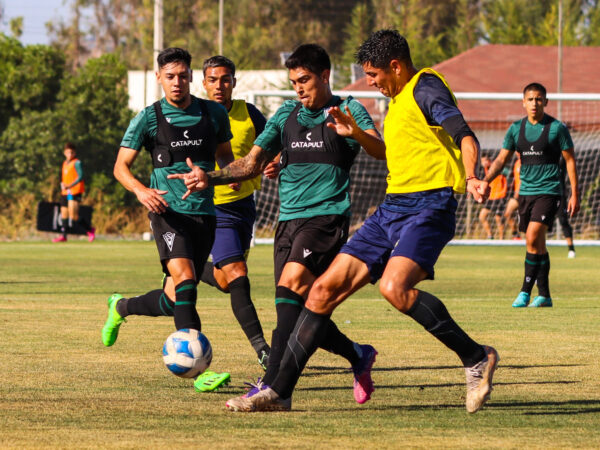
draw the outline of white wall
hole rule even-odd
[[[237,84],[234,90],[234,98],[248,100],[247,92],[258,90],[271,90],[290,89],[287,70],[255,70],[245,71],[241,70],[236,73]],[[128,71],[128,78],[129,106],[135,113],[157,100],[157,81],[153,71]],[[269,116],[281,104],[282,99],[274,97],[260,99],[260,104],[256,106]],[[202,70],[193,71],[194,75],[191,87],[191,93],[196,96],[205,98],[206,94],[202,86]]]

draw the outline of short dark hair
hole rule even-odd
[[[228,68],[232,76],[235,76],[235,69],[236,71],[235,64],[231,60],[221,55],[215,55],[205,60],[203,64],[203,73],[205,76],[207,68],[218,67],[224,67]]]
[[[75,152],[76,152],[76,145],[71,142],[66,142],[64,146],[64,150],[69,149]]]
[[[387,68],[391,60],[395,59],[407,63],[412,64],[409,46],[406,40],[397,30],[383,29],[372,33],[361,45],[356,53],[356,60],[358,64],[363,65],[369,63],[376,68]]]
[[[286,68],[290,70],[300,67],[307,69],[314,74],[321,75],[323,71],[331,69],[331,62],[328,54],[324,48],[316,44],[303,44],[296,48],[293,53],[289,56],[285,62]]]
[[[159,69],[163,67],[168,64],[175,62],[182,62],[186,64],[191,69],[191,61],[192,57],[188,51],[184,49],[175,47],[170,47],[172,48],[167,48],[161,51],[157,57],[157,61]]]
[[[546,89],[541,83],[533,82],[527,85],[523,90],[523,94],[524,96],[527,91],[537,91],[541,93],[545,99],[547,97],[547,93]]]

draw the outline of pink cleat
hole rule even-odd
[[[95,238],[95,233],[96,229],[93,227],[85,234],[87,234],[88,240],[89,242],[93,242]]]
[[[55,243],[60,242],[66,242],[67,240],[67,238],[65,236],[61,235],[57,237],[51,240]]]
[[[371,345],[360,345],[362,352],[362,356],[357,365],[352,367],[354,374],[354,383],[353,385],[354,397],[357,403],[363,404],[371,398],[371,395],[374,391],[374,385],[371,376],[371,370],[378,353]]]

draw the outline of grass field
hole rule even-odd
[[[132,317],[123,326],[115,347],[103,348],[99,334],[106,316],[106,297],[115,290],[128,297],[158,287],[161,277],[154,244],[141,242],[71,241],[65,244],[0,242],[0,341],[3,347],[0,362],[0,447],[109,448],[386,448],[405,447],[516,448],[600,448],[600,288],[600,248],[578,248],[576,260],[567,260],[565,248],[551,248],[551,284],[555,308],[514,310],[510,305],[521,284],[524,249],[517,247],[447,247],[437,266],[436,281],[420,285],[444,300],[454,318],[479,342],[495,345],[501,357],[492,398],[481,412],[470,416],[464,409],[464,372],[456,357],[411,320],[392,309],[380,296],[376,287],[367,287],[335,311],[334,318],[341,330],[357,341],[372,343],[380,352],[372,374],[377,388],[371,401],[361,406],[353,402],[352,377],[345,361],[321,351],[312,358],[295,392],[293,410],[288,413],[230,413],[223,408],[227,399],[241,394],[243,382],[261,374],[253,354],[230,310],[228,296],[202,285],[199,290],[198,309],[214,351],[213,370],[231,372],[233,384],[215,393],[195,393],[190,382],[170,375],[163,365],[160,352],[164,339],[173,329],[172,319]],[[249,262],[254,299],[268,337],[274,324],[271,246],[253,248]]]

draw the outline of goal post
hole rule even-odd
[[[600,245],[600,93],[549,93],[546,113],[565,122],[573,139],[579,178],[581,210],[571,221],[575,240],[591,245]],[[476,134],[481,146],[481,155],[486,155],[493,159],[502,147],[504,136],[511,123],[525,116],[522,104],[522,93],[487,93],[463,92],[455,94],[460,108],[467,122]],[[352,201],[352,216],[351,227],[358,227],[385,196],[387,168],[385,161],[377,161],[361,150],[351,170],[350,192]],[[257,210],[256,237],[258,242],[270,242],[273,238],[279,209],[277,180],[264,179],[262,190],[256,193]],[[478,220],[481,206],[465,195],[458,195],[456,240],[462,240],[465,244],[486,238]],[[385,115],[388,99],[375,91],[333,91],[335,95],[346,97],[350,95],[365,104],[380,129]],[[261,109],[269,118],[285,99],[296,98],[294,90],[272,91],[253,91],[246,94],[246,99]],[[555,226],[550,238],[561,239],[560,227]],[[567,193],[570,192],[567,176]],[[512,185],[510,174],[507,182]],[[495,226],[490,216],[490,225]]]

